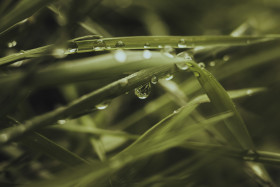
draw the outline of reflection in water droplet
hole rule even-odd
[[[150,43],[145,43],[144,46],[144,48],[150,48]]]
[[[117,59],[115,60],[121,63],[125,62],[127,58],[127,57],[126,53],[122,50],[116,50],[114,54],[114,58]]]
[[[152,53],[148,50],[144,50],[143,53],[143,57],[146,59],[150,59],[152,57]]]
[[[158,80],[158,78],[154,75],[153,77],[152,75],[151,82],[153,84],[157,84]]]
[[[210,63],[209,61],[209,66],[213,67],[217,64],[216,63],[215,61],[211,61]]]
[[[62,119],[60,120],[58,120],[57,123],[61,125],[65,124],[66,122],[66,120]]]
[[[200,74],[197,72],[193,72],[195,77],[200,77]]]
[[[52,55],[56,58],[65,58],[67,56],[66,51],[64,48],[57,48],[53,50]]]
[[[109,104],[109,101],[105,101],[101,103],[100,103],[95,106],[98,110],[103,110],[107,108]]]
[[[176,63],[176,67],[179,69],[184,71],[185,70],[189,69],[189,66],[184,62],[180,63]]]
[[[174,76],[171,74],[169,73],[165,75],[164,78],[166,80],[172,80]]]
[[[186,48],[187,47],[186,42],[184,39],[180,39],[178,43],[178,47],[181,48]]]
[[[123,41],[120,40],[116,42],[115,47],[124,47],[125,45]]]
[[[228,55],[224,55],[223,57],[223,61],[227,62],[230,58],[230,56]]]
[[[174,48],[170,47],[172,46],[167,45],[163,47],[165,48],[162,49],[162,53],[166,56],[170,58],[174,58],[176,55]]]
[[[205,64],[203,62],[199,62],[201,63],[198,63],[198,66],[203,69],[205,68]]]
[[[140,86],[139,87],[134,89],[134,92],[136,96],[140,99],[145,99],[150,95],[151,91],[151,86],[150,82],[149,82],[145,84]]]

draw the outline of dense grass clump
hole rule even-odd
[[[279,140],[280,74],[280,37],[279,32],[280,4],[277,0],[215,1],[200,0],[196,1],[100,0],[21,0],[21,1],[0,1],[0,163],[1,169],[0,182],[1,186],[86,186],[179,186],[216,186],[273,187],[280,184],[279,176],[280,156]]]

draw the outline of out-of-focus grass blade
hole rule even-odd
[[[37,1],[29,0],[22,0],[18,2],[18,3],[10,12],[5,15],[1,17],[0,22],[0,35],[7,30],[13,26],[17,23],[31,16],[41,8],[43,8],[55,0],[35,0]]]

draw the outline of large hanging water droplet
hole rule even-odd
[[[165,48],[162,49],[162,53],[166,56],[170,58],[174,58],[176,55],[174,48],[170,47],[172,46],[167,45],[163,47]]]
[[[115,60],[121,63],[125,62],[127,58],[127,57],[126,53],[122,50],[116,50],[114,54],[114,58],[117,59]]]
[[[185,39],[180,39],[178,43],[178,47],[181,48],[186,48],[187,47]]]
[[[151,91],[151,85],[149,81],[148,83],[147,83],[136,88],[134,90],[135,95],[140,99],[145,99],[150,95]]]
[[[153,84],[157,84],[158,80],[158,78],[154,75],[153,77],[152,75],[151,82]]]
[[[206,67],[205,64],[206,63],[201,62],[197,64],[199,65],[198,66],[203,69]]]
[[[152,57],[152,53],[148,50],[144,50],[143,53],[143,57],[146,59],[150,59]]]
[[[148,42],[144,44],[144,48],[150,48],[150,42],[149,44]]]
[[[109,101],[105,101],[103,102],[102,102],[96,105],[95,107],[99,110],[103,110],[107,108],[109,104]]]
[[[52,55],[56,58],[65,58],[67,55],[67,53],[65,49],[63,48],[57,48],[53,50]]]
[[[96,51],[100,51],[105,49],[106,47],[106,43],[101,39],[97,39],[99,40],[95,40],[93,43],[93,50]]]
[[[120,40],[116,42],[115,47],[124,47],[125,45],[126,44],[122,41]]]
[[[167,73],[164,77],[165,80],[172,80],[174,78],[173,74]]]

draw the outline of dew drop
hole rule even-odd
[[[180,39],[178,43],[178,47],[181,48],[186,48],[187,47],[185,39]]]
[[[148,83],[147,83],[136,88],[134,90],[135,95],[140,99],[145,99],[150,95],[151,91],[151,85],[149,81]]]
[[[223,57],[223,61],[227,62],[230,58],[230,56],[228,55],[224,55]]]
[[[0,137],[0,142],[4,143],[5,142],[8,140],[8,135],[6,134],[1,134]]]
[[[197,72],[193,72],[195,77],[200,77],[200,74]]]
[[[78,50],[78,48],[69,48],[68,50],[68,54],[72,54],[77,52]]]
[[[115,47],[124,47],[125,45],[123,41],[120,40],[116,42]]]
[[[199,65],[198,66],[203,69],[205,68],[205,63],[201,62],[197,64]]]
[[[59,120],[56,122],[60,125],[62,125],[66,123],[66,120],[62,119],[60,120]]]
[[[174,48],[170,47],[172,46],[167,45],[163,47],[165,48],[162,49],[162,53],[166,56],[170,58],[174,58],[176,54]]]
[[[99,40],[95,40],[93,43],[93,50],[96,51],[100,51],[106,48],[106,43],[101,39],[97,39]]]
[[[179,113],[179,110],[175,110],[174,109],[173,114],[175,114]]]
[[[56,58],[65,58],[67,56],[66,51],[64,48],[57,48],[53,50],[52,55]]]
[[[127,86],[128,82],[128,79],[124,78],[120,80],[120,86],[123,87]]]
[[[127,58],[127,57],[126,53],[122,50],[118,49],[120,50],[116,50],[114,54],[114,58],[117,59],[115,60],[121,63],[125,62]]]
[[[23,60],[19,61],[18,61],[11,64],[10,66],[15,67],[16,67],[16,68],[21,66],[23,64]]]
[[[103,101],[105,102],[102,102],[96,105],[95,107],[99,110],[103,110],[107,108],[109,104],[109,102],[107,101]]]
[[[162,45],[158,45],[158,48],[163,48],[163,46]]]
[[[153,77],[152,75],[151,82],[153,84],[157,84],[158,80],[158,78],[154,75]]]
[[[146,59],[150,59],[152,57],[152,53],[148,50],[144,50],[143,53],[143,57]]]
[[[189,67],[187,64],[188,63],[182,62],[184,63],[177,63],[176,66],[177,68],[184,71],[190,68]]]
[[[150,43],[145,43],[144,46],[144,48],[150,48]]]
[[[251,89],[248,89],[246,92],[246,93],[248,96],[252,96],[253,92]]]
[[[256,151],[250,149],[248,150],[247,150],[243,157],[244,160],[249,161],[253,161],[257,159],[258,157],[258,155]]]
[[[210,63],[209,61],[209,66],[213,67],[217,64],[216,63],[215,61],[211,61]]]
[[[164,77],[165,80],[172,80],[174,76],[172,75],[174,74],[167,73]]]

